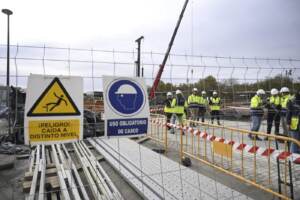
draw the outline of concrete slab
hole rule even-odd
[[[140,146],[135,142],[125,138],[119,138],[119,148],[117,139],[103,140],[97,140],[102,148],[95,148],[98,150],[115,166],[121,173],[125,173],[127,180],[133,184],[138,190],[148,198],[181,199],[232,199],[236,196],[246,199],[251,199],[246,196],[208,177],[204,176],[169,159],[162,155],[156,153],[147,148]],[[117,159],[120,151],[119,161],[116,161],[116,157]],[[98,145],[90,140],[91,144]],[[105,148],[105,145],[111,146]],[[102,150],[104,148],[107,150]]]
[[[246,199],[243,197],[239,195],[241,194],[245,194],[245,196],[248,196],[254,199],[258,199],[273,200],[274,198],[273,196],[261,190],[258,190],[257,188],[250,185],[244,183],[238,180],[231,176],[225,174],[193,159],[192,160],[192,165],[190,168],[203,175],[224,185],[237,191],[238,193],[234,192],[233,195],[234,195],[234,199]],[[176,149],[169,149],[169,150],[166,156],[171,159],[177,162],[179,161],[179,151]],[[144,143],[143,142],[143,146],[145,146],[149,148],[158,147],[156,148],[163,147],[156,142],[152,140],[151,140]],[[209,187],[209,184],[202,186],[205,187]],[[208,188],[207,188],[207,190],[212,190]],[[205,196],[204,193],[203,196]],[[209,197],[206,198],[209,199]]]
[[[209,134],[213,134],[217,137],[225,138],[225,139],[234,141],[241,144],[242,143],[252,146],[254,146],[254,142],[247,137],[247,135],[242,136],[242,134],[237,133],[233,133],[230,131],[223,131],[222,129],[214,128],[216,129],[210,128],[208,129],[204,127],[198,126],[198,130],[205,131]],[[268,184],[268,161],[267,157],[256,156],[256,178],[259,183],[266,185]],[[254,154],[244,151],[243,154],[244,170],[245,176],[252,180],[254,179]],[[179,131],[176,131],[175,134],[168,134],[169,153],[174,153],[178,159],[179,144],[180,136]],[[292,163],[292,175],[294,187],[294,192],[296,197],[300,198],[300,165],[296,165]],[[276,159],[272,159],[270,162],[271,175],[271,186],[276,192],[278,187],[278,183],[277,166]],[[222,124],[226,126],[250,130],[250,121],[243,121],[223,120]],[[241,151],[234,151],[233,158],[233,171],[240,174],[242,169],[241,166]],[[200,141],[200,147],[201,148],[197,149],[197,138],[195,135],[194,140],[194,155],[199,149],[199,154],[203,156],[205,153],[205,146],[203,138]],[[219,156],[215,156],[213,161],[220,166],[224,166],[224,168],[229,168],[231,163],[224,159]],[[206,152],[208,160],[212,161],[212,146],[210,142],[206,142]],[[268,141],[256,141],[256,146],[263,148],[269,148],[269,144]],[[192,152],[191,144],[192,144],[190,136],[188,140],[189,145],[184,146],[184,150],[189,150],[187,151]],[[162,138],[162,130],[154,128],[152,133],[157,134],[157,131],[159,131],[160,138]],[[266,121],[263,121],[261,128],[261,131],[266,131]],[[286,150],[284,144],[279,144],[279,147],[282,151]],[[275,142],[271,142],[270,145],[271,148],[275,149]],[[281,170],[281,174],[283,178],[284,172],[284,168],[282,165]],[[186,138],[184,135],[183,139],[186,144]],[[153,148],[151,143],[149,148]],[[146,142],[145,145],[146,145],[150,142]],[[279,130],[282,132],[282,129]],[[289,176],[287,179],[289,180]],[[274,126],[273,129],[274,132]]]

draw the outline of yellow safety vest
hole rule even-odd
[[[286,95],[282,97],[281,98],[281,105],[282,109],[287,109],[287,105],[288,101],[293,97],[289,94],[287,95]]]
[[[255,109],[262,109],[263,104],[262,103],[262,99],[257,95],[256,95],[252,97],[251,100],[250,108]]]
[[[166,104],[164,107],[164,112],[167,113],[173,113],[173,108],[171,107],[172,101],[173,100],[166,100],[169,101],[170,105],[170,106],[169,108]]]
[[[196,95],[193,94],[189,96],[188,99],[188,104],[199,104],[199,97],[200,96]]]
[[[299,117],[295,116],[294,115],[291,119],[290,129],[293,130],[297,130],[298,128],[299,121]]]
[[[181,102],[177,102],[177,98],[175,98],[177,97],[173,98],[171,106],[173,109],[173,113],[180,114],[184,114],[184,110],[186,106],[187,108],[187,103],[184,99],[183,97],[181,100]]]
[[[212,103],[212,105],[210,107],[211,110],[220,110],[220,99],[221,101],[220,97],[214,98],[215,97],[211,97],[210,99]]]
[[[200,96],[199,99],[199,104],[206,106],[208,103],[207,98],[202,96]]]
[[[278,96],[271,96],[270,99],[270,104],[273,104],[277,106],[281,104],[281,98]]]

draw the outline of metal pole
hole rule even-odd
[[[183,130],[181,126],[180,131],[180,163],[182,163],[183,153]]]
[[[163,123],[162,127],[164,127],[164,138],[165,136],[164,140],[165,150],[165,156],[167,154],[168,146],[168,128],[166,124],[166,121],[163,121]]]
[[[137,65],[136,76],[139,77],[140,77],[140,55],[141,51],[140,53],[141,49],[141,40],[145,38],[142,36],[140,37],[134,41],[137,42],[138,45],[137,52],[138,50],[137,55],[138,56],[137,59],[136,63]]]
[[[2,12],[7,15],[7,75],[6,79],[7,93],[7,98],[8,116],[8,133],[10,136],[11,132],[11,126],[10,117],[11,112],[10,105],[10,18],[8,17],[14,13],[11,10],[7,9],[2,9]]]
[[[8,14],[7,21],[7,53],[7,78],[6,82],[7,90],[7,99],[8,115],[8,134],[11,135],[11,126],[10,119],[11,115],[10,102],[10,27],[9,16]]]

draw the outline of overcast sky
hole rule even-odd
[[[14,13],[11,20],[11,37],[12,43],[41,45],[45,44],[53,46],[94,48],[107,49],[131,49],[135,47],[134,40],[141,35],[145,35],[144,49],[164,52],[166,48],[183,4],[185,0],[97,0],[93,1],[89,0],[80,1],[50,0],[41,1],[37,0],[1,0],[1,7],[11,9]],[[299,57],[300,47],[300,0],[294,0],[227,0],[191,0],[174,46],[174,52],[183,53],[192,51],[196,54],[237,56],[235,55],[252,56],[285,57]],[[0,15],[0,44],[6,44],[6,16]]]
[[[11,17],[11,43],[14,44],[64,47],[127,50],[132,51],[136,46],[135,39],[144,34],[145,39],[142,45],[143,50],[148,51],[165,52],[183,4],[185,0],[96,0],[73,1],[59,0],[1,0],[1,8],[10,8],[15,13]],[[281,58],[293,58],[300,59],[300,0],[294,0],[214,0],[190,0],[188,7],[174,45],[172,53],[223,56],[235,56]],[[0,44],[6,44],[6,17],[1,12],[0,19]],[[1,61],[1,71],[5,72],[5,62]],[[3,46],[0,50],[0,55],[5,56],[5,49]],[[231,74],[230,69],[225,72]],[[300,63],[294,64],[300,67]]]

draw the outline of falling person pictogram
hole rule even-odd
[[[59,106],[62,102],[62,101],[65,102],[66,106],[68,105],[66,100],[64,99],[64,95],[62,95],[58,96],[54,91],[53,95],[57,98],[57,101],[55,102],[50,102],[48,103],[44,106],[43,106],[46,110],[47,112],[51,111],[55,108]],[[48,108],[50,106],[53,105],[50,109],[49,111]]]

